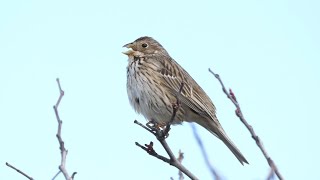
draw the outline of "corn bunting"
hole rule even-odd
[[[141,114],[150,121],[160,124],[165,124],[169,122],[173,112],[172,106],[175,101],[182,83],[184,84],[179,99],[181,103],[174,120],[171,124],[180,124],[184,121],[189,122],[196,122],[225,143],[225,144],[242,164],[248,162],[224,131],[216,116],[216,109],[210,98],[191,76],[173,59],[170,56],[163,46],[151,37],[141,37],[131,43],[129,43],[123,46],[130,49],[124,53],[129,57],[127,69],[127,91],[130,103],[136,111]]]

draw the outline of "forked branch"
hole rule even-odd
[[[173,112],[170,120],[163,129],[160,128],[156,122],[151,122],[153,123],[153,127],[147,126],[146,126],[136,120],[133,122],[136,124],[147,130],[149,132],[154,135],[161,144],[167,153],[169,157],[169,158],[160,155],[154,150],[152,141],[148,144],[142,145],[137,142],[136,141],[136,145],[145,150],[148,154],[157,158],[177,168],[186,175],[190,178],[194,180],[195,180],[199,179],[194,175],[186,168],[181,164],[181,158],[179,159],[176,158],[171,149],[165,140],[167,136],[168,138],[168,132],[170,131],[170,127],[175,118],[176,114],[179,109],[181,103],[180,102],[179,98],[178,98],[182,91],[184,84],[185,83],[181,83],[181,85],[179,91],[176,96],[176,104],[173,105]]]

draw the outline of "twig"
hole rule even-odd
[[[158,154],[153,148],[153,142],[150,142],[150,144],[145,144],[145,146],[142,145],[137,142],[135,144],[139,147],[146,151],[149,155],[153,156],[171,165],[177,168],[189,177],[191,179],[195,180],[199,179],[195,176],[179,162],[172,152],[172,151],[166,141],[165,138],[159,137],[158,136],[163,133],[155,133],[151,131],[148,130],[148,133],[149,132],[156,136],[156,137],[163,147],[169,156],[171,158],[167,158],[163,156]],[[136,120],[135,119],[134,123],[146,129],[149,128],[144,125]],[[160,131],[162,130],[157,130]]]
[[[64,141],[62,140],[61,133],[62,125],[62,121],[60,118],[58,111],[58,107],[60,103],[63,96],[64,96],[64,92],[61,87],[59,79],[57,78],[56,80],[58,85],[60,94],[56,104],[57,105],[53,106],[56,117],[58,124],[58,128],[56,136],[58,140],[60,147],[59,146],[61,153],[61,164],[59,165],[59,169],[63,174],[66,180],[73,180],[76,173],[76,172],[73,173],[71,177],[69,175],[66,169],[66,157],[68,152],[65,147],[64,145]],[[58,173],[54,176],[53,180],[57,177],[59,173]]]
[[[167,158],[163,156],[158,154],[152,147],[151,144],[153,144],[152,140],[149,145],[147,144],[145,144],[145,146],[142,145],[137,142],[135,142],[135,144],[144,150],[150,155],[155,157],[165,162],[170,164],[170,159]]]
[[[164,129],[165,130],[161,130],[161,129],[156,127],[158,125],[156,124],[155,124],[155,128],[151,128],[144,125],[136,120],[133,122],[136,124],[147,130],[149,132],[154,135],[161,144],[169,156],[169,158],[163,157],[165,156],[160,155],[154,150],[153,146],[153,142],[148,143],[150,144],[145,144],[145,146],[142,145],[137,142],[136,141],[136,145],[144,150],[150,155],[155,157],[179,169],[179,170],[185,174],[190,178],[194,180],[197,180],[198,178],[192,174],[189,170],[184,167],[174,155],[171,150],[165,139],[166,139],[167,135],[170,130],[170,126],[174,120],[176,113],[178,110],[180,106],[180,101],[178,97],[180,95],[184,85],[184,83],[181,83],[181,85],[179,89],[179,91],[176,96],[177,101],[176,105],[173,105],[173,112],[172,116],[170,120]]]
[[[184,154],[180,149],[179,152],[177,160],[181,163],[182,163],[182,161],[184,158]],[[179,180],[184,180],[184,176],[182,171],[179,170],[178,174],[179,176]],[[170,177],[170,180],[174,180],[174,178],[172,177]]]
[[[209,72],[214,75],[216,79],[220,82],[223,91],[236,107],[236,114],[244,125],[245,125],[248,130],[251,134],[252,137],[255,141],[257,145],[260,149],[268,163],[270,167],[275,173],[280,180],[284,179],[283,178],[279,171],[274,162],[268,154],[262,143],[260,139],[256,134],[254,130],[251,125],[249,125],[243,115],[239,104],[234,93],[233,93],[231,89],[230,88],[228,93],[227,91],[219,75],[220,74],[215,74],[209,67]]]
[[[52,180],[56,180],[54,179],[61,173],[60,169],[52,179]]]
[[[181,164],[182,162],[182,161],[184,158],[184,153],[180,150],[179,149],[179,154],[177,159]],[[179,180],[183,180],[184,178],[183,173],[179,170],[178,176],[179,174]]]
[[[15,167],[7,162],[6,161],[6,165],[11,168],[15,170],[19,173],[21,174],[30,180],[35,180],[33,178],[29,176],[25,173]]]
[[[221,179],[219,175],[210,162],[209,159],[208,155],[205,149],[201,139],[199,136],[195,125],[192,123],[191,125],[194,136],[201,150],[202,155],[205,161],[207,167],[210,171],[215,180],[219,180]]]

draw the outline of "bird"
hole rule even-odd
[[[195,122],[207,130],[219,139],[226,145],[239,161],[243,165],[248,162],[241,152],[229,138],[219,122],[216,113],[216,109],[212,101],[202,88],[198,84],[189,74],[189,73],[174,60],[160,43],[151,37],[143,36],[130,43],[122,46],[129,49],[123,53],[128,56],[127,75],[127,92],[130,104],[137,113],[142,115],[150,122],[155,122],[164,125],[170,122],[173,111],[173,105],[179,97],[180,104],[175,117],[172,123],[173,125],[180,124],[184,122]]]

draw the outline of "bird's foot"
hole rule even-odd
[[[153,131],[158,139],[166,139],[169,135],[168,131],[166,127],[167,127],[167,123],[159,123],[153,120],[149,121],[146,125],[151,131]]]

